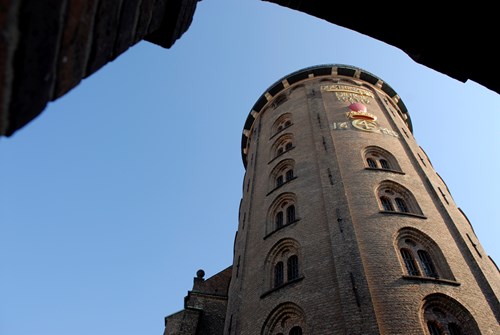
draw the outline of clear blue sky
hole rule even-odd
[[[400,50],[360,34],[276,5],[255,0],[206,0],[199,2],[192,26],[170,50],[142,41],[87,79],[61,99],[49,105],[42,115],[9,138],[0,138],[0,335],[162,335],[163,317],[182,309],[183,301],[198,268],[204,268],[207,278],[230,265],[244,171],[240,151],[241,132],[248,112],[264,90],[281,77],[304,67],[328,63],[347,64],[363,68],[386,81],[400,94],[412,117],[415,137],[447,184],[456,203],[468,216],[485,251],[500,263],[499,169],[500,163],[500,95],[472,82],[462,83],[414,62]]]

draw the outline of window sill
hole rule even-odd
[[[365,167],[365,170],[377,171],[386,172],[394,173],[398,174],[405,175],[405,173],[401,171],[397,170],[389,169],[375,168],[369,167]]]
[[[299,221],[300,221],[300,218],[298,218],[293,221],[284,225],[281,227],[274,230],[265,236],[264,237],[263,239],[265,240],[266,239],[275,233],[281,230],[294,224]]]
[[[273,288],[263,293],[260,297],[262,299],[270,294],[283,288],[289,285],[302,281],[304,278],[304,276],[300,276],[300,277],[294,279],[286,282],[279,286]]]
[[[398,215],[414,217],[423,219],[427,219],[427,217],[423,215],[414,213],[401,212],[395,211],[388,211],[382,210],[378,213],[394,215]]]
[[[453,280],[439,278],[425,277],[419,276],[403,275],[402,278],[406,280],[410,280],[421,281],[430,282],[455,286],[459,286],[462,284],[458,282]]]
[[[297,178],[296,176],[292,177],[291,179],[284,182],[280,185],[276,187],[266,194],[266,196],[270,195],[272,193],[276,190],[282,187],[293,180]]]

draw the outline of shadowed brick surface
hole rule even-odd
[[[128,1],[98,0],[49,0],[45,1],[29,0],[5,0],[0,3],[0,26],[3,32],[0,39],[0,136],[9,136],[40,114],[49,102],[60,97],[77,85],[82,79],[91,75],[124,52],[131,46],[143,39],[169,49],[188,28],[192,20],[196,6],[197,0],[132,0]]]

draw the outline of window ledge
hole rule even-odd
[[[297,178],[297,176],[292,177],[290,180],[284,181],[281,185],[277,186],[266,194],[266,196],[270,195],[272,193],[276,190],[280,188],[286,184]]]
[[[375,168],[369,167],[365,167],[365,170],[379,171],[386,172],[394,173],[398,174],[405,175],[405,173],[401,171],[397,170],[389,169]]]
[[[427,217],[423,215],[414,213],[401,212],[397,211],[388,211],[382,210],[378,212],[384,214],[398,215],[414,217],[423,219],[427,219]]]
[[[299,221],[300,221],[300,218],[298,218],[293,221],[284,225],[281,227],[274,230],[265,236],[264,237],[263,239],[265,240],[266,239],[275,233],[285,228],[294,224]]]
[[[441,284],[445,284],[453,286],[459,286],[462,284],[458,282],[453,280],[439,278],[425,277],[419,276],[403,275],[402,278],[406,280],[412,280],[419,281],[432,282]]]
[[[304,279],[304,276],[300,276],[300,277],[294,279],[286,282],[279,286],[273,288],[263,293],[260,297],[262,299],[270,294],[287,286],[301,281]]]
[[[284,155],[296,147],[294,146],[291,147],[291,148],[287,150],[276,156],[267,163],[270,164],[274,161],[280,157]]]

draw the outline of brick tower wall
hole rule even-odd
[[[406,334],[427,334],[424,312],[429,304],[443,304],[443,309],[472,324],[465,331],[487,334],[498,332],[499,309],[498,302],[500,277],[497,269],[485,253],[464,214],[458,209],[445,185],[412,135],[411,122],[405,106],[391,87],[378,78],[360,69],[347,66],[328,65],[305,69],[289,75],[270,87],[256,103],[245,124],[242,145],[244,163],[246,167],[225,329],[225,334],[287,334],[296,326],[306,334],[350,333],[355,334],[400,334],[403,328]],[[427,250],[434,264],[435,275],[426,274],[424,262],[415,260],[418,273],[409,273],[400,251],[401,248],[411,250]],[[275,283],[277,262],[283,262],[283,282]],[[381,196],[392,200],[394,211],[383,207]],[[288,263],[292,257],[298,258],[298,272]],[[396,198],[403,199],[406,210],[399,209]],[[371,168],[366,159],[370,157],[379,165]],[[283,212],[282,224],[277,223],[277,214]],[[456,322],[443,317],[442,324]],[[390,166],[380,167],[382,158]]]

